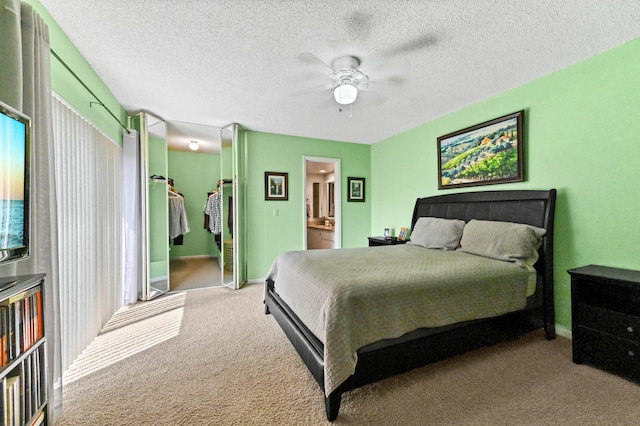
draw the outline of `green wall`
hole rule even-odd
[[[215,190],[220,174],[220,155],[169,150],[168,154],[169,168],[168,175],[174,182],[174,188],[184,195],[185,207],[191,230],[184,238],[184,245],[180,246],[170,245],[170,258],[193,256],[217,255],[218,252],[213,235],[204,229],[204,207],[207,200],[207,193]]]
[[[370,216],[370,185],[365,185],[366,192],[365,202],[347,202],[347,176],[365,177],[367,184],[370,179],[370,145],[364,145],[248,131],[247,210],[247,251],[248,279],[265,278],[275,257],[285,251],[303,249],[304,228],[306,224],[304,202],[303,173],[303,156],[311,156],[341,159],[342,211],[342,247],[366,246],[371,229]],[[266,171],[288,173],[288,201],[264,201],[264,175]],[[278,212],[276,217],[274,210]]]
[[[560,326],[570,328],[570,280],[566,270],[588,264],[596,264],[640,270],[640,191],[637,187],[640,176],[640,38],[629,43],[560,71],[385,140],[372,146],[372,228],[409,226],[415,198],[455,191],[437,191],[437,137],[487,120],[520,110],[525,110],[525,150],[526,182],[478,187],[466,190],[546,189],[555,187],[558,191],[555,231],[555,288],[557,321]],[[404,158],[403,167],[390,170],[387,165],[388,158]]]

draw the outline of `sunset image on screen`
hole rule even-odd
[[[24,238],[25,234],[25,197],[24,188],[26,151],[25,146],[25,136],[26,128],[24,124],[12,118],[2,114],[0,118],[0,249],[9,249],[23,246],[25,242]]]
[[[24,124],[4,115],[0,115],[0,200],[24,200],[24,176],[25,154],[25,147],[24,142],[25,128]]]

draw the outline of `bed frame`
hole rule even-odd
[[[360,348],[355,373],[324,399],[328,422],[337,419],[343,392],[456,355],[499,342],[519,337],[530,331],[543,327],[547,340],[555,339],[555,320],[553,290],[553,236],[556,189],[542,191],[532,190],[490,191],[448,194],[417,199],[412,216],[412,230],[419,217],[428,216],[469,221],[475,219],[523,223],[545,228],[547,233],[539,250],[540,256],[535,266],[537,273],[537,292],[530,297],[524,310],[489,319],[470,321],[440,328],[420,329],[396,339],[390,339]],[[272,315],[283,330],[324,392],[324,376],[323,343],[314,336],[277,294],[273,280],[266,280],[265,285],[265,312]]]

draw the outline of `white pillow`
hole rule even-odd
[[[420,217],[416,222],[412,231],[410,239],[406,244],[416,245],[431,249],[450,250],[455,250],[458,248],[465,224],[464,220],[438,218],[434,217]]]
[[[514,262],[520,266],[533,266],[538,259],[538,249],[546,232],[545,229],[525,224],[494,221],[472,220],[466,224],[460,243],[460,250],[469,253],[504,261]]]

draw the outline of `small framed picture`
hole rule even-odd
[[[348,177],[348,201],[365,202],[365,178],[353,177]]]
[[[272,172],[265,172],[265,200],[280,200],[284,201],[288,200],[288,173]]]
[[[398,236],[398,240],[403,241],[406,239],[408,233],[408,229],[403,227],[402,229],[401,227]]]
[[[390,236],[390,228],[384,228],[384,236],[385,238],[389,238]]]

